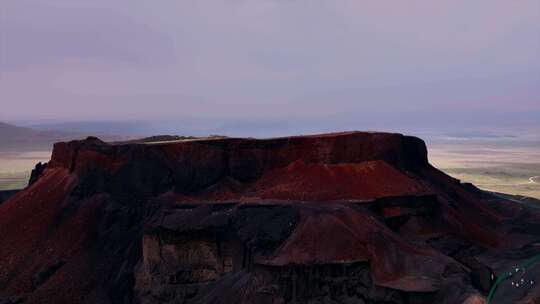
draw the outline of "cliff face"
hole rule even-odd
[[[429,165],[425,145],[420,139],[397,134],[349,132],[333,134],[260,140],[248,139],[185,140],[154,143],[107,144],[95,138],[55,144],[51,162],[35,169],[31,185],[0,205],[0,300],[29,303],[434,303],[481,303],[492,282],[492,267],[514,262],[511,257],[494,261],[490,252],[509,252],[539,239],[540,231],[533,226],[538,214],[511,203],[484,197],[482,192],[462,185]],[[529,231],[516,233],[516,213],[520,216],[520,229]]]
[[[415,170],[427,165],[427,154],[425,146],[420,139],[393,134],[367,133],[344,133],[333,135],[282,138],[266,140],[240,139],[226,139],[181,141],[176,143],[140,145],[124,145],[110,146],[94,138],[88,140],[55,144],[50,168],[61,168],[80,175],[100,173],[100,179],[107,178],[116,181],[121,180],[127,185],[126,178],[130,177],[129,185],[140,184],[139,190],[149,191],[148,195],[155,195],[171,189],[177,194],[188,194],[200,192],[212,186],[238,182],[252,186],[252,182],[265,178],[279,177],[275,169],[283,170],[296,163],[310,166],[305,170],[339,170],[342,164],[364,165],[365,161],[383,161],[389,165],[407,170]],[[291,166],[290,170],[303,170],[298,166]],[[111,186],[113,192],[119,187]],[[282,183],[278,180],[269,182]],[[301,177],[303,172],[297,172]]]

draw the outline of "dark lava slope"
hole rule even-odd
[[[18,192],[18,190],[2,190],[4,191],[0,191],[0,204],[5,201],[12,196]]]
[[[386,133],[347,132],[343,133],[259,140],[228,138],[175,140],[164,142],[108,144],[94,138],[55,145],[51,161],[35,170],[31,184],[0,205],[0,303],[348,303],[469,303],[484,303],[489,288],[500,273],[540,252],[540,213],[518,203],[487,194],[446,175],[428,164],[425,144],[418,138]],[[507,283],[499,287],[493,303],[539,303],[540,290],[535,284],[518,290]],[[535,265],[526,274],[532,277],[540,272]]]

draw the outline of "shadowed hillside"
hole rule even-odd
[[[355,303],[429,304],[483,303],[494,281],[513,267],[540,253],[539,212],[513,200],[488,194],[448,176],[428,163],[426,145],[419,138],[390,133],[344,132],[340,133],[267,139],[219,138],[192,139],[161,137],[157,141],[110,144],[96,138],[55,144],[53,154],[47,165],[38,165],[32,175],[32,184],[0,205],[0,299],[37,303],[178,303],[196,304]],[[499,286],[493,303],[537,303],[540,285],[529,285],[516,292],[508,280]],[[540,265],[529,265],[524,276],[537,279],[540,274]]]

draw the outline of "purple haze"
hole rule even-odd
[[[184,117],[206,119],[298,121],[298,128],[323,121],[335,124],[342,121],[354,128],[354,122],[376,120],[397,125],[482,123],[495,124],[499,121],[522,120],[538,125],[540,108],[540,2],[536,0],[428,1],[405,1],[225,0],[207,1],[3,0],[0,9],[0,120],[70,120],[125,119],[155,121],[170,121]]]

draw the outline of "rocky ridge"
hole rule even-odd
[[[485,296],[500,270],[540,252],[540,213],[514,202],[490,195],[446,175],[429,164],[425,144],[419,138],[387,133],[346,132],[341,133],[268,139],[213,138],[108,144],[96,138],[55,144],[51,162],[35,168],[30,186],[0,204],[0,301],[30,303],[359,303],[485,303]],[[517,293],[502,285],[498,302],[534,303],[538,288],[529,288]]]

